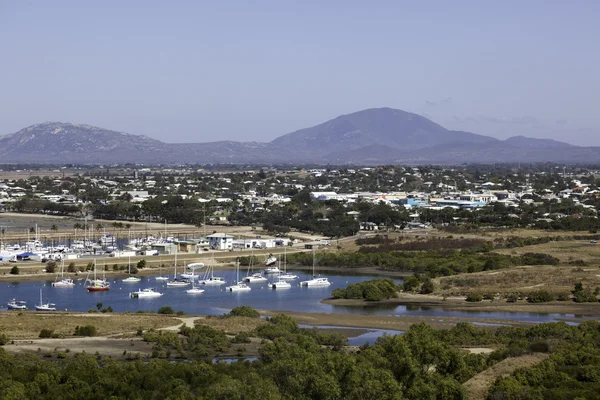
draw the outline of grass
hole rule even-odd
[[[61,336],[72,337],[76,326],[91,325],[96,326],[99,336],[113,335],[128,332],[134,332],[141,326],[144,330],[152,328],[156,329],[175,325],[180,323],[179,319],[158,315],[118,314],[64,314],[42,315],[30,312],[5,312],[0,314],[0,332],[4,333],[11,339],[28,339],[38,338],[41,329],[49,329]]]

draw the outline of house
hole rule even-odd
[[[214,250],[229,250],[233,248],[233,236],[223,233],[216,233],[211,235],[207,236],[209,243],[209,247]]]

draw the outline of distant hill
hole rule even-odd
[[[279,137],[269,143],[223,141],[219,142],[175,144],[167,143],[144,136],[113,131],[87,125],[56,122],[36,124],[12,134],[0,136],[0,163],[91,163],[95,164],[116,163],[192,163],[196,164],[217,163],[250,163],[263,164],[286,163],[347,164],[441,164],[526,162],[600,163],[600,148],[575,146],[559,141],[516,136],[503,140],[468,132],[449,130],[419,115],[389,108],[376,108],[343,115],[313,127],[299,130]]]

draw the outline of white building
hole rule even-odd
[[[233,236],[223,233],[216,233],[211,235],[207,236],[209,243],[209,247],[214,250],[229,250],[233,248]]]

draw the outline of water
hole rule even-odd
[[[538,323],[553,322],[561,318],[580,319],[580,317],[572,314],[555,314],[508,312],[453,311],[432,307],[427,307],[396,305],[355,307],[325,304],[319,303],[323,299],[331,297],[332,290],[345,287],[349,284],[382,277],[329,273],[325,274],[333,284],[328,287],[319,287],[311,288],[299,286],[300,281],[310,279],[311,275],[301,271],[294,271],[300,278],[291,282],[293,286],[288,289],[272,289],[265,283],[251,284],[252,292],[226,292],[224,286],[206,286],[204,294],[190,295],[185,292],[190,286],[183,288],[167,288],[164,282],[156,282],[153,277],[142,277],[142,282],[135,284],[123,284],[120,279],[111,279],[111,289],[106,292],[87,292],[83,279],[79,280],[74,288],[53,288],[50,281],[0,282],[0,305],[5,306],[10,299],[25,300],[31,310],[39,301],[39,288],[43,289],[44,302],[54,302],[58,310],[79,311],[85,312],[96,307],[96,303],[103,303],[103,307],[111,306],[115,312],[157,310],[163,306],[170,306],[176,311],[182,311],[189,314],[222,315],[237,306],[247,305],[260,310],[350,314],[369,314],[399,316],[429,316],[432,320],[441,321],[446,317],[500,319]],[[139,288],[154,288],[165,295],[152,299],[133,299],[128,295]],[[235,276],[231,271],[216,273],[225,277],[229,284],[233,283]],[[277,279],[273,275],[270,280]]]

